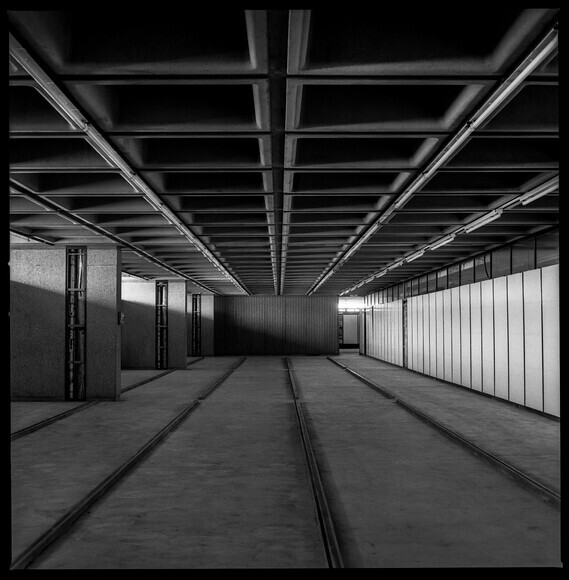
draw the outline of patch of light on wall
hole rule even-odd
[[[343,310],[358,311],[364,308],[364,297],[339,297],[338,306],[339,310]]]

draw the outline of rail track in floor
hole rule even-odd
[[[203,390],[175,417],[123,463],[68,510],[52,525],[23,551],[14,558],[10,567],[11,570],[25,569],[50,546],[59,539],[100,499],[142,460],[193,411],[247,359],[243,356],[235,365],[230,368],[221,376]]]

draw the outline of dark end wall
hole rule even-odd
[[[214,296],[214,355],[325,354],[338,354],[337,330],[338,300],[337,296]]]

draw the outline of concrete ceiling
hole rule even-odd
[[[224,294],[366,294],[558,224],[559,115],[556,37],[558,9],[467,9],[462,6],[424,11],[311,10],[248,10],[226,9],[174,11],[8,11],[10,43],[9,76],[10,227],[16,242],[41,240],[57,245],[111,242],[123,247],[123,271],[150,279],[181,276],[195,282],[203,291]],[[498,218],[468,234],[463,227],[498,208]],[[549,193],[530,203],[520,203],[522,196],[544,184]],[[456,234],[450,243],[433,250],[429,246],[449,234]],[[504,91],[505,97],[494,110],[492,102]]]

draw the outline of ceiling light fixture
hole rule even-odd
[[[470,233],[490,223],[499,218],[502,214],[503,209],[497,209],[492,211],[478,219],[472,222],[463,228],[464,233]]]
[[[425,251],[425,249],[422,249],[412,254],[406,258],[405,259],[406,262],[408,263],[413,261],[424,255]]]
[[[533,189],[522,196],[519,200],[522,205],[526,205],[554,191],[558,189],[559,185],[559,176],[557,176],[543,184]]]
[[[444,163],[448,161],[469,138],[472,132],[476,129],[507,100],[531,73],[557,50],[558,42],[557,24],[556,23],[518,65],[515,70],[504,79],[498,87],[468,120],[461,127],[433,160],[382,215],[378,217],[376,223],[385,223],[394,210],[403,207],[415,192],[427,182]],[[356,251],[360,248],[367,238],[362,236],[350,248],[348,252],[338,260],[339,264],[343,262]],[[309,296],[334,273],[331,269],[317,281],[308,292]]]
[[[435,250],[451,242],[455,239],[456,235],[455,233],[448,235],[438,240],[434,243],[430,245],[431,246],[427,249],[434,250]]]
[[[65,118],[74,128],[83,131],[89,142],[106,161],[120,169],[122,175],[155,209],[161,213],[207,258],[220,266],[220,271],[245,294],[251,294],[225,268],[208,248],[204,245],[160,198],[132,169],[106,139],[83,115],[16,38],[10,32],[9,37],[9,52],[16,62],[33,78],[49,101]]]

